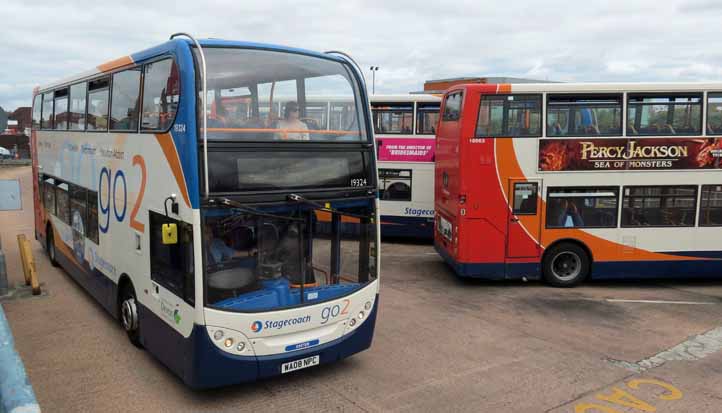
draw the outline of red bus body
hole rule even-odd
[[[540,169],[540,145],[556,141],[546,138],[546,133],[531,138],[499,137],[493,138],[477,136],[476,130],[482,96],[538,93],[546,101],[550,94],[573,93],[579,88],[605,88],[626,94],[628,90],[655,90],[662,87],[696,90],[702,95],[702,90],[718,90],[721,85],[606,85],[596,86],[565,84],[549,85],[467,84],[453,87],[446,92],[437,131],[435,178],[435,221],[434,242],[436,250],[459,276],[493,279],[540,279],[546,272],[545,252],[562,245],[576,244],[589,263],[588,275],[592,278],[673,277],[685,274],[714,277],[722,273],[722,254],[718,240],[720,221],[702,225],[703,214],[696,197],[691,202],[699,222],[684,227],[624,226],[625,207],[615,209],[614,218],[616,223],[602,229],[568,225],[550,225],[546,218],[549,186],[607,186],[620,193],[617,206],[627,201],[628,189],[641,185],[693,185],[696,191],[712,186],[722,192],[720,176],[722,161],[716,160],[713,166],[675,164],[664,170],[596,170],[588,171]],[[623,131],[616,136],[580,139],[572,137],[568,141],[621,142],[640,145],[644,142],[667,142],[694,147],[711,143],[722,146],[722,137],[695,136],[639,138]],[[526,186],[535,195],[523,198],[535,213],[513,215],[510,203],[521,198],[519,190]],[[450,99],[456,93],[462,94],[458,120],[446,119]],[[698,151],[690,149],[690,157],[673,162],[689,162]],[[547,109],[543,109],[542,128],[546,127]],[[573,149],[565,149],[570,157]]]

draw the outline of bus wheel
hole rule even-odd
[[[137,347],[142,348],[140,337],[140,325],[138,313],[137,302],[134,290],[131,284],[126,284],[121,292],[120,309],[120,319],[122,327],[126,332],[131,343]]]
[[[48,254],[49,259],[53,267],[58,267],[59,265],[56,259],[56,249],[54,241],[54,236],[53,231],[51,226],[48,226],[46,233],[46,250]]]
[[[549,250],[545,255],[543,262],[543,275],[545,280],[551,285],[557,287],[571,287],[577,285],[583,281],[588,277],[590,270],[590,260],[588,255],[584,249],[578,245],[573,243],[560,243]]]

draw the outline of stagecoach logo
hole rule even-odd
[[[260,333],[263,328],[262,322],[260,321],[254,321],[251,326],[251,330],[255,333]]]
[[[307,323],[311,321],[311,315],[307,315],[305,316],[300,316],[281,320],[271,321],[265,321],[265,323],[261,321],[254,321],[251,325],[251,331],[255,333],[259,333],[264,329],[271,329],[280,330],[286,327],[288,327]]]

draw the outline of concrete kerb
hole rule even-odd
[[[5,316],[2,305],[0,305],[0,413],[28,413],[41,412],[33,390],[19,355],[15,350],[13,336],[8,322]]]

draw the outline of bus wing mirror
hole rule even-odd
[[[178,244],[178,238],[177,223],[167,223],[162,225],[162,243],[165,245]]]

